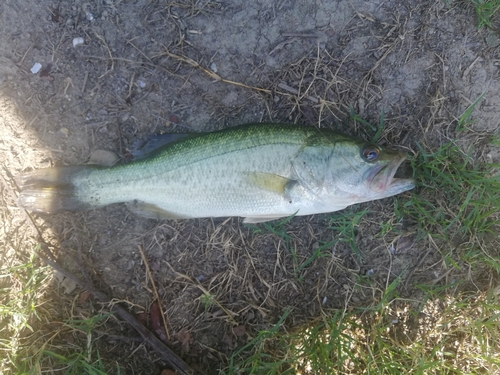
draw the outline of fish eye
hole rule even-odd
[[[380,154],[380,150],[377,146],[369,144],[364,147],[361,152],[361,155],[364,160],[368,162],[374,162],[379,159]]]

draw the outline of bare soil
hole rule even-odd
[[[432,148],[455,138],[455,119],[484,92],[462,144],[478,144],[478,154],[486,160],[499,162],[498,151],[488,147],[484,136],[498,130],[500,97],[498,36],[491,31],[475,29],[474,11],[468,2],[327,0],[323,1],[218,1],[204,0],[64,1],[4,0],[0,5],[0,142],[4,228],[1,241],[7,252],[28,251],[35,235],[24,214],[16,206],[13,176],[26,169],[87,163],[95,150],[111,150],[125,160],[135,142],[153,133],[210,131],[249,122],[290,122],[331,128],[370,139],[374,129],[348,119],[351,109],[376,127],[383,112],[385,124],[380,143],[397,145],[412,155],[420,144]],[[158,221],[137,217],[120,204],[89,212],[34,216],[46,242],[53,245],[60,264],[125,305],[134,315],[148,310],[155,297],[138,247],[143,248],[165,311],[172,348],[197,371],[213,375],[226,365],[228,357],[260,331],[275,324],[287,308],[293,308],[284,325],[289,329],[312,322],[338,309],[375,304],[389,283],[401,277],[400,296],[414,300],[417,310],[420,296],[415,284],[447,281],[468,275],[449,274],[434,243],[416,234],[410,219],[396,220],[393,198],[356,206],[345,215],[367,210],[357,227],[355,248],[342,241],[323,250],[322,256],[305,265],[319,247],[336,241],[342,233],[329,214],[293,219],[281,229],[289,238],[272,233],[264,225],[246,226],[238,218],[177,221]],[[124,374],[157,374],[165,365],[129,328],[111,317],[95,336],[104,361],[121,365]],[[52,323],[73,317],[86,318],[105,308],[91,298],[83,298],[79,287],[66,293],[56,278],[44,304],[52,313],[52,320],[37,328],[43,333],[51,329]],[[479,288],[487,276],[478,274],[472,282]],[[43,66],[35,75],[30,70],[36,62]],[[234,327],[244,326],[244,333],[234,334]],[[74,38],[83,38],[83,44],[73,45]],[[409,193],[396,199],[402,205]]]

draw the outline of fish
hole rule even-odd
[[[186,219],[212,217],[243,217],[245,223],[257,223],[293,216],[300,216],[339,211],[351,205],[389,197],[412,189],[416,185],[412,178],[395,178],[396,171],[407,157],[405,153],[389,147],[384,147],[328,129],[300,125],[265,123],[253,123],[208,133],[174,136],[174,140],[150,152],[147,157],[106,168],[97,166],[67,166],[41,169],[20,174],[17,180],[20,191],[18,202],[20,207],[39,213],[54,213],[92,209],[116,203],[125,203],[133,213],[152,219]]]

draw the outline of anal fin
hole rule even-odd
[[[126,203],[127,208],[132,212],[138,215],[146,218],[162,220],[160,219],[185,219],[190,217],[170,212],[163,209],[154,204],[148,203],[143,201],[135,200]]]
[[[288,216],[286,215],[263,215],[261,216],[245,217],[243,221],[243,223],[248,224],[253,224],[266,222],[279,219],[286,217]]]

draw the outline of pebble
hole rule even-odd
[[[73,47],[75,48],[79,45],[84,43],[84,39],[81,37],[77,37],[73,39],[72,44],[73,42]]]
[[[63,127],[59,129],[59,133],[66,137],[68,137],[69,133],[69,130],[67,128]]]
[[[496,47],[500,45],[500,39],[495,32],[489,32],[486,36],[485,40],[487,45],[492,48]]]
[[[41,70],[42,66],[41,64],[37,62],[37,63],[34,64],[30,70],[31,70],[32,74],[36,74]]]
[[[107,167],[108,167],[112,166],[118,162],[119,158],[114,152],[106,150],[96,150],[91,153],[89,163]]]

